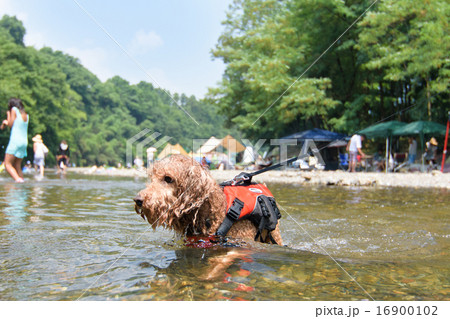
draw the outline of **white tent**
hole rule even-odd
[[[188,154],[183,148],[180,144],[173,145],[169,143],[168,143],[160,153],[159,153],[157,158],[160,159],[161,159],[170,155],[177,154],[179,154],[187,156]]]
[[[199,154],[200,156],[204,156],[205,154],[213,152],[222,142],[222,139],[218,139],[213,136],[205,142],[195,153]]]
[[[242,163],[245,164],[254,163],[256,160],[258,155],[251,146],[247,146],[244,152],[243,157]]]

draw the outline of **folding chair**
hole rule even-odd
[[[348,153],[340,153],[339,156],[339,169],[346,170],[348,170],[349,161],[348,163],[349,156]]]

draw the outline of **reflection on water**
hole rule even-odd
[[[21,186],[24,186],[20,184],[4,184],[5,194],[5,198],[4,200],[6,205],[2,211],[5,216],[2,222],[8,225],[6,228],[9,229],[15,229],[21,227],[26,221],[26,217],[29,215],[27,211],[27,205],[29,190]]]
[[[357,300],[373,298],[379,300],[444,300],[449,298],[449,194],[446,190],[318,187],[269,185],[284,211],[280,229],[287,248],[251,243],[238,247],[216,247],[208,249],[186,247],[181,239],[165,229],[151,230],[133,210],[132,198],[145,184],[144,180],[67,175],[64,179],[49,174],[44,180],[17,185],[3,177],[0,189],[0,300],[95,300],[116,299],[139,300]],[[215,270],[214,278],[205,280]],[[330,257],[336,259],[345,272]],[[216,267],[227,264],[224,269]]]

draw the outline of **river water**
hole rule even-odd
[[[30,176],[26,184],[14,184],[3,174],[0,181],[0,300],[373,300],[450,300],[449,250],[450,242],[449,191],[439,189],[320,187],[311,187],[275,184],[268,185],[278,202],[283,216],[280,225],[285,247],[244,242],[238,247],[195,248],[186,246],[183,239],[164,229],[153,230],[134,212],[132,199],[145,185],[144,179],[97,177],[69,174],[64,179],[49,172],[44,180],[36,181]],[[205,279],[213,264],[225,256],[232,256],[226,268],[215,279]]]

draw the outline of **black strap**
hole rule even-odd
[[[267,238],[269,238],[272,244],[278,245],[278,244],[273,237],[271,231],[268,231],[266,238],[263,238],[262,235],[262,231],[260,230],[259,229],[254,239],[256,241],[258,241],[258,236],[260,240],[260,242],[265,243],[267,242]]]
[[[272,235],[272,232],[269,232],[268,234],[270,241],[271,239],[272,244],[278,245],[278,244],[275,240]]]
[[[273,209],[276,214],[277,219],[281,219],[281,213],[276,204],[276,202],[274,198],[272,197],[270,197],[268,198],[271,205]]]
[[[259,224],[258,230],[255,236],[254,240],[257,241],[259,240],[264,243],[265,241],[265,240],[262,236],[262,232],[264,229],[265,224],[266,220],[264,217],[261,221],[260,226]]]
[[[281,215],[279,212],[278,208],[276,207],[275,200],[272,198],[264,196],[259,196],[258,198],[258,202],[263,215],[259,225],[257,233],[254,239],[256,241],[260,240],[262,243],[266,243],[269,238],[272,244],[277,244],[272,235],[270,230],[268,230],[268,232],[265,238],[263,238],[262,233],[263,231],[266,227],[266,225],[269,220],[270,216],[270,212],[268,207],[266,206],[269,204],[273,207],[275,212],[277,215],[277,219],[281,218]],[[266,202],[267,199],[269,203]],[[279,215],[280,217],[278,217],[278,213]]]
[[[264,200],[262,196],[259,196],[257,199],[263,216],[262,217],[258,226],[258,229],[256,235],[254,239],[256,241],[258,241],[258,237],[262,243],[264,240],[262,237],[262,232],[264,229],[266,222],[267,218],[269,214],[268,210],[265,204]]]
[[[216,236],[225,237],[229,230],[232,226],[234,222],[227,216],[225,218],[217,230],[215,234]]]
[[[219,236],[224,237],[232,226],[234,222],[238,220],[240,216],[240,214],[244,206],[243,202],[237,198],[235,198],[231,206],[228,210],[226,214],[226,216],[224,220],[216,232],[216,235]]]

